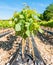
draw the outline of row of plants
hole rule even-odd
[[[14,22],[13,24],[12,21],[10,21],[4,20],[6,21],[2,20],[0,22],[0,28],[10,28],[14,26]]]
[[[45,21],[39,22],[40,26],[48,27],[53,28],[53,20],[49,20],[51,21]]]

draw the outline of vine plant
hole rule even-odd
[[[31,9],[27,6],[20,12],[15,12],[13,16],[12,20],[15,24],[14,23],[14,27],[16,34],[17,35],[21,36],[23,38],[24,42],[28,36],[29,39],[30,35],[34,35],[37,31],[42,32],[42,30],[40,28],[39,24],[38,24],[36,19],[37,15],[36,11],[35,11]],[[22,55],[24,50],[24,48],[22,51]],[[22,44],[25,45],[25,42]],[[24,47],[24,46],[23,45],[23,47]]]

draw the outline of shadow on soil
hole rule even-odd
[[[43,35],[39,33],[37,35],[41,41],[47,45],[53,45],[53,40],[52,39],[48,39],[50,38],[48,37],[44,34]]]
[[[11,35],[7,37],[7,41],[0,41],[0,48],[1,48],[7,51],[11,49],[12,49],[14,42],[16,39],[16,37],[12,35]]]

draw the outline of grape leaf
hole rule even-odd
[[[38,29],[40,33],[43,33],[43,30],[40,28]]]
[[[28,36],[30,36],[30,31],[28,29],[26,32],[27,37]]]
[[[21,27],[19,22],[18,24],[15,25],[15,31],[21,31]]]

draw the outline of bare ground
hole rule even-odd
[[[14,40],[14,37],[10,38],[10,40],[7,40],[7,37],[8,35],[5,36],[1,38],[0,38],[0,44],[2,44],[3,45],[4,44],[4,46],[2,46],[0,45],[0,65],[5,65],[5,63],[7,63],[8,62],[11,55],[16,51],[17,41]],[[40,53],[45,62],[46,62],[46,64],[48,64],[48,65],[53,65],[53,45],[50,45],[50,44],[46,44],[42,42],[37,36],[35,37],[35,41],[37,45],[37,47],[40,52]],[[9,45],[9,43],[10,43],[10,49],[9,50],[6,50],[7,46],[9,47],[8,45]],[[7,44],[8,44],[7,46],[5,46],[6,44],[5,45],[6,41],[7,41]],[[10,35],[15,35],[11,33]],[[13,41],[12,40],[13,40]],[[10,42],[9,42],[10,41]],[[12,41],[12,42],[11,41]]]
[[[38,50],[39,50],[42,57],[46,63],[46,64],[51,65],[53,65],[53,45],[48,44],[47,42],[47,44],[43,43],[36,35],[35,40],[35,41],[37,45]]]

